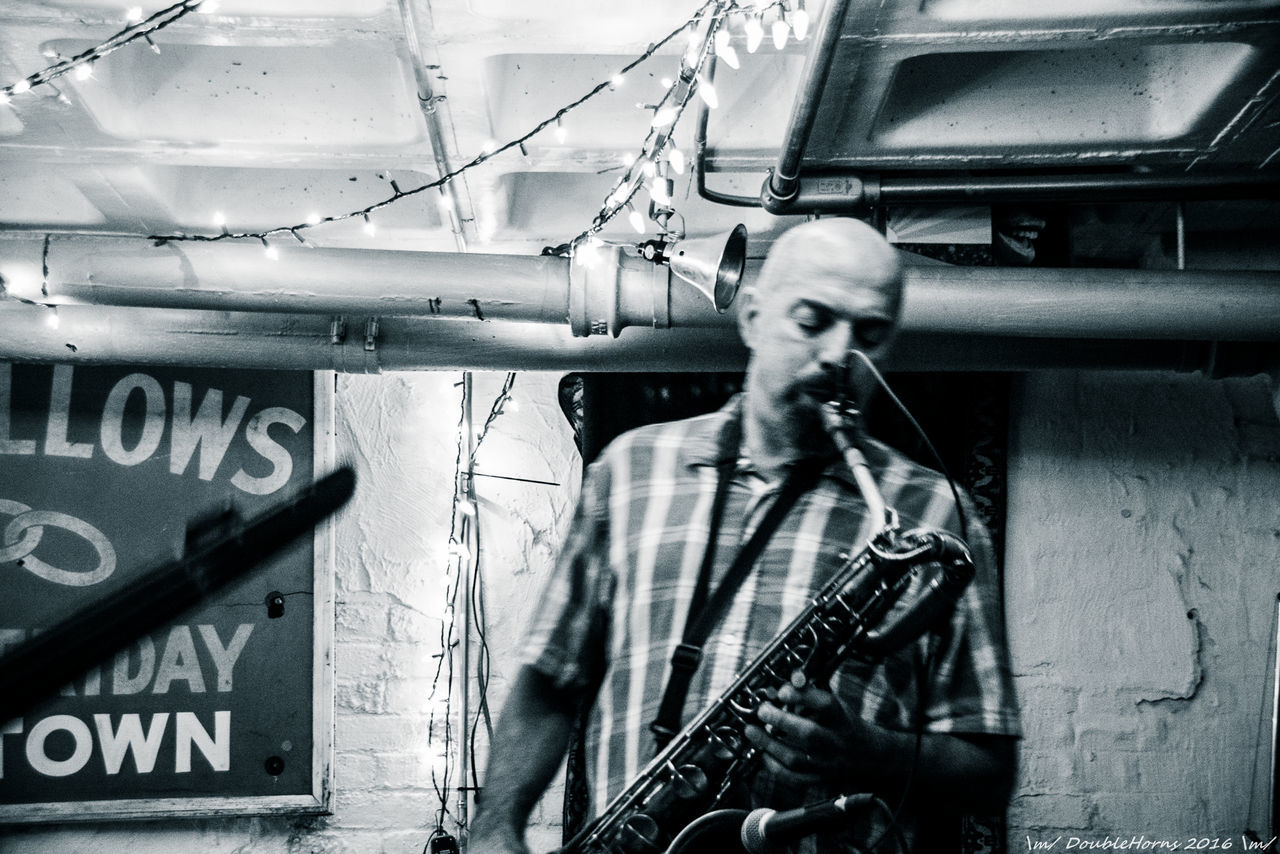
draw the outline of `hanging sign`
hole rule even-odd
[[[28,822],[184,814],[207,815],[326,811],[330,792],[332,704],[332,580],[328,527],[321,523],[314,537],[304,537],[154,632],[135,638],[61,691],[0,725],[0,822]],[[298,372],[12,364],[0,362],[0,653],[104,597],[144,572],[182,555],[192,524],[231,508],[247,518],[276,504],[332,467],[332,376]]]

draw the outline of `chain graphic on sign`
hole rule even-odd
[[[37,511],[22,503],[0,498],[0,513],[14,516],[3,531],[3,544],[0,548],[0,563],[14,561],[42,579],[65,586],[84,587],[99,583],[111,575],[116,567],[116,552],[107,537],[94,526],[73,516],[57,511]],[[99,561],[95,568],[87,572],[66,570],[48,564],[32,554],[43,538],[45,526],[58,527],[83,537],[96,551]]]

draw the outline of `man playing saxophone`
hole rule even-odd
[[[855,478],[822,424],[823,404],[835,398],[868,399],[872,377],[853,350],[878,363],[892,343],[902,303],[902,271],[897,253],[874,229],[857,220],[831,218],[798,225],[777,239],[754,285],[739,296],[738,327],[750,354],[743,392],[715,414],[634,430],[618,438],[589,468],[568,540],[528,632],[524,662],[494,733],[483,794],[469,837],[471,852],[523,852],[526,819],[565,755],[575,715],[590,707],[584,760],[597,813],[646,766],[659,743],[719,694],[885,520],[870,518]],[[859,443],[886,504],[910,524],[966,536],[978,572],[950,616],[927,635],[879,661],[846,660],[825,685],[797,679],[772,693],[740,733],[760,758],[734,807],[784,810],[842,794],[871,793],[904,809],[898,818],[908,837],[935,803],[983,815],[1002,811],[1013,781],[1019,725],[996,594],[990,541],[972,511],[964,534],[945,478],[866,438]],[[837,837],[802,840],[808,850],[851,851],[874,840]],[[678,721],[668,720],[673,668],[686,670],[687,692],[674,691]],[[709,637],[689,645],[690,627],[711,607]]]

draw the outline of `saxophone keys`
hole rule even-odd
[[[673,762],[668,762],[667,766],[672,782],[676,784],[676,795],[682,799],[688,799],[700,796],[708,790],[709,782],[706,772],[698,766],[693,764],[687,764],[677,767]]]
[[[662,834],[657,823],[652,817],[642,813],[638,813],[627,818],[619,834],[618,839],[623,851],[633,854],[655,854],[662,851],[666,847],[661,844]]]

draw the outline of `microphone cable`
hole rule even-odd
[[[946,480],[954,499],[962,539],[968,542],[968,526],[967,517],[956,484],[940,454],[920,424],[902,401],[894,392],[876,366],[865,353],[857,349],[850,349],[850,353],[860,358],[875,379],[879,386],[883,390],[921,439],[939,470]]]

